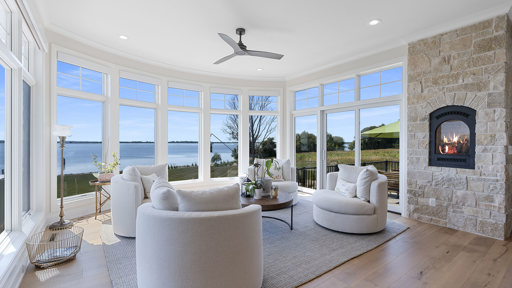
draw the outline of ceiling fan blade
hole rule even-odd
[[[232,58],[238,54],[232,53],[234,54],[231,54],[220,59],[213,63],[215,64],[219,64],[228,60]]]
[[[221,33],[218,33],[219,36],[229,45],[233,48],[235,52],[237,52],[242,51],[240,47],[239,47],[237,42],[235,41],[230,37],[225,34]]]
[[[270,52],[261,51],[249,50],[244,51],[249,55],[252,56],[262,57],[266,58],[277,59],[277,60],[281,59],[284,55]]]

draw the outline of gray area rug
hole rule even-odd
[[[349,260],[373,249],[405,231],[407,227],[393,221],[388,221],[385,229],[379,233],[364,235],[349,234],[336,232],[323,228],[314,222],[312,216],[312,202],[303,198],[294,208],[294,231],[290,230],[287,225],[277,220],[263,218],[264,272],[263,288],[280,288],[295,287],[317,277]],[[110,225],[104,223],[101,234],[106,260],[113,286],[114,288],[136,287],[135,239],[120,237],[113,233]],[[290,217],[290,209],[277,210],[279,211],[264,212],[263,214],[280,218],[289,221]]]

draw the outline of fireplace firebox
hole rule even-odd
[[[437,109],[430,114],[429,163],[430,166],[459,168],[475,169],[475,149],[476,139],[475,135],[476,113],[474,109],[464,106],[451,105]]]

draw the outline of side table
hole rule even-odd
[[[95,210],[95,219],[97,219],[98,212],[99,213],[101,213],[101,209],[103,205],[105,205],[108,200],[110,200],[111,196],[109,192],[105,189],[105,186],[109,185],[112,183],[109,181],[104,181],[93,180],[89,181],[90,185],[95,187],[95,205],[96,203]]]

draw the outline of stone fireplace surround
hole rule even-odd
[[[408,48],[407,145],[407,208],[406,215],[412,219],[500,239],[510,237],[512,225],[512,201],[511,192],[512,152],[511,102],[512,64],[512,27],[509,15],[501,15],[496,17],[468,26],[410,43]],[[476,110],[476,137],[475,158],[475,169],[466,169],[429,166],[429,116],[431,112],[447,105],[457,105],[466,106]]]

